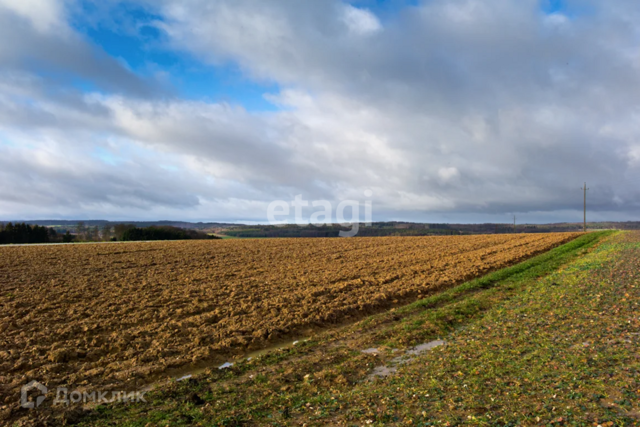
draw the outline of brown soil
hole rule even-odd
[[[0,247],[0,403],[12,404],[19,400],[20,387],[32,379],[54,386],[106,388],[144,382],[168,370],[205,361],[224,360],[225,356],[259,348],[305,329],[344,322],[425,295],[515,263],[577,237],[578,233],[556,233],[552,234],[430,237],[387,237],[344,239],[288,239],[195,241],[86,245]]]

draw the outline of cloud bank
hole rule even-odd
[[[248,0],[121,2],[146,12],[145,25],[157,30],[156,46],[214,69],[236,66],[248,84],[274,85],[279,89],[263,94],[274,108],[262,111],[245,108],[242,99],[219,101],[182,96],[165,77],[173,71],[160,67],[155,74],[143,73],[108,53],[77,21],[112,26],[111,32],[126,31],[108,19],[110,8],[92,12],[71,1],[35,0],[19,3],[1,0],[0,13],[0,218],[67,218],[229,220],[266,222],[266,207],[272,200],[292,200],[298,193],[308,200],[364,200],[364,192],[371,189],[375,220],[401,219],[419,221],[507,221],[511,212],[528,222],[581,220],[582,183],[588,181],[591,219],[637,220],[640,203],[640,52],[638,43],[640,12],[632,1],[599,2],[567,1],[562,9],[551,12],[535,0],[441,0],[399,5],[391,10],[376,10],[374,4],[319,0],[265,2]]]

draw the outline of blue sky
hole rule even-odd
[[[548,14],[555,13],[563,12],[565,10],[566,6],[565,2],[562,0],[544,0],[541,5],[543,11]]]
[[[640,13],[632,0],[609,2],[561,0],[281,0],[270,2],[251,0],[178,0],[102,2],[87,0],[0,0],[0,219],[74,218],[203,220],[266,222],[268,204],[300,195],[310,201],[328,200],[335,207],[343,200],[361,200],[365,191],[373,191],[374,220],[501,222],[515,213],[524,222],[581,220],[581,184],[588,180],[593,219],[637,219],[640,193],[635,184],[640,177],[640,129],[638,123],[640,76],[637,40]]]
[[[74,20],[74,28],[88,39],[98,48],[122,62],[135,73],[145,78],[160,78],[175,95],[183,98],[211,102],[226,102],[238,104],[251,111],[273,111],[276,107],[265,99],[264,94],[277,92],[279,88],[277,83],[273,81],[258,82],[246,77],[237,64],[227,61],[217,65],[208,64],[186,52],[171,48],[166,36],[157,26],[163,21],[162,16],[154,13],[148,8],[129,2],[119,3],[109,10],[112,18],[106,22],[87,22],[87,16],[101,13],[94,3],[85,1],[81,5]],[[119,18],[122,22],[114,22]]]

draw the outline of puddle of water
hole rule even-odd
[[[234,365],[232,364],[234,363],[226,362],[225,363],[219,366],[218,369],[225,369],[230,367]]]
[[[193,375],[189,374],[176,379],[176,381],[181,381],[191,378],[192,376]]]
[[[439,340],[435,340],[430,342],[421,344],[407,351],[404,355],[393,358],[386,367],[385,365],[376,367],[367,378],[368,381],[372,381],[376,378],[383,378],[393,374],[393,373],[397,372],[397,368],[393,365],[401,365],[409,362],[418,356],[439,346],[446,344],[445,341]],[[363,353],[373,353],[378,351],[374,348],[369,348],[371,349],[362,350]]]
[[[434,348],[445,344],[445,342],[441,340],[435,340],[430,342],[421,344],[406,352],[407,355],[419,355]]]
[[[379,352],[380,351],[376,348],[370,348],[363,350],[360,352],[367,354],[378,354]]]
[[[379,366],[375,368],[374,368],[373,372],[369,375],[368,379],[372,379],[378,377],[383,378],[391,375],[396,372],[397,372],[397,368],[393,367],[385,366]]]

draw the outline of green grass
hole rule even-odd
[[[577,256],[584,255],[587,249],[600,240],[615,233],[611,231],[586,234],[574,240],[528,260],[510,267],[505,268],[482,277],[465,283],[452,289],[418,301],[401,309],[401,312],[410,312],[416,309],[428,308],[454,301],[464,296],[479,290],[492,288],[499,284],[513,284],[525,282],[547,275]]]
[[[437,349],[403,368],[395,376],[372,387],[355,387],[344,399],[349,402],[348,412],[337,417],[344,421],[370,419],[373,425],[410,422],[416,425],[638,425],[640,421],[640,360],[638,351],[640,324],[638,301],[640,296],[640,235],[618,235],[593,252],[555,271],[520,291],[505,304],[496,305],[481,318],[447,336],[448,345]],[[373,414],[368,402],[381,402]]]
[[[212,369],[192,379],[167,385],[147,395],[147,404],[122,405],[118,404],[98,408],[89,414],[83,425],[123,425],[127,426],[202,425],[381,425],[410,423],[414,425],[533,425],[571,420],[572,425],[585,425],[580,417],[606,422],[611,419],[619,425],[632,425],[618,412],[605,409],[601,400],[613,395],[628,412],[634,410],[632,384],[618,394],[607,392],[607,386],[597,386],[628,353],[611,351],[609,365],[587,370],[579,368],[580,363],[596,363],[593,355],[564,355],[583,333],[595,342],[594,333],[606,338],[606,330],[573,327],[572,318],[594,319],[586,307],[593,289],[584,286],[603,272],[619,253],[639,251],[638,242],[624,241],[613,231],[587,234],[539,256],[397,309],[369,317],[355,324],[318,334],[305,342],[252,359],[237,362],[232,368],[223,371]],[[386,364],[412,346],[442,337],[448,343],[400,367],[396,375],[372,383],[365,381],[374,367]],[[371,347],[380,349],[380,355],[363,354],[360,350]],[[600,293],[610,295],[615,294],[607,281]],[[562,333],[573,338],[565,344]]]

